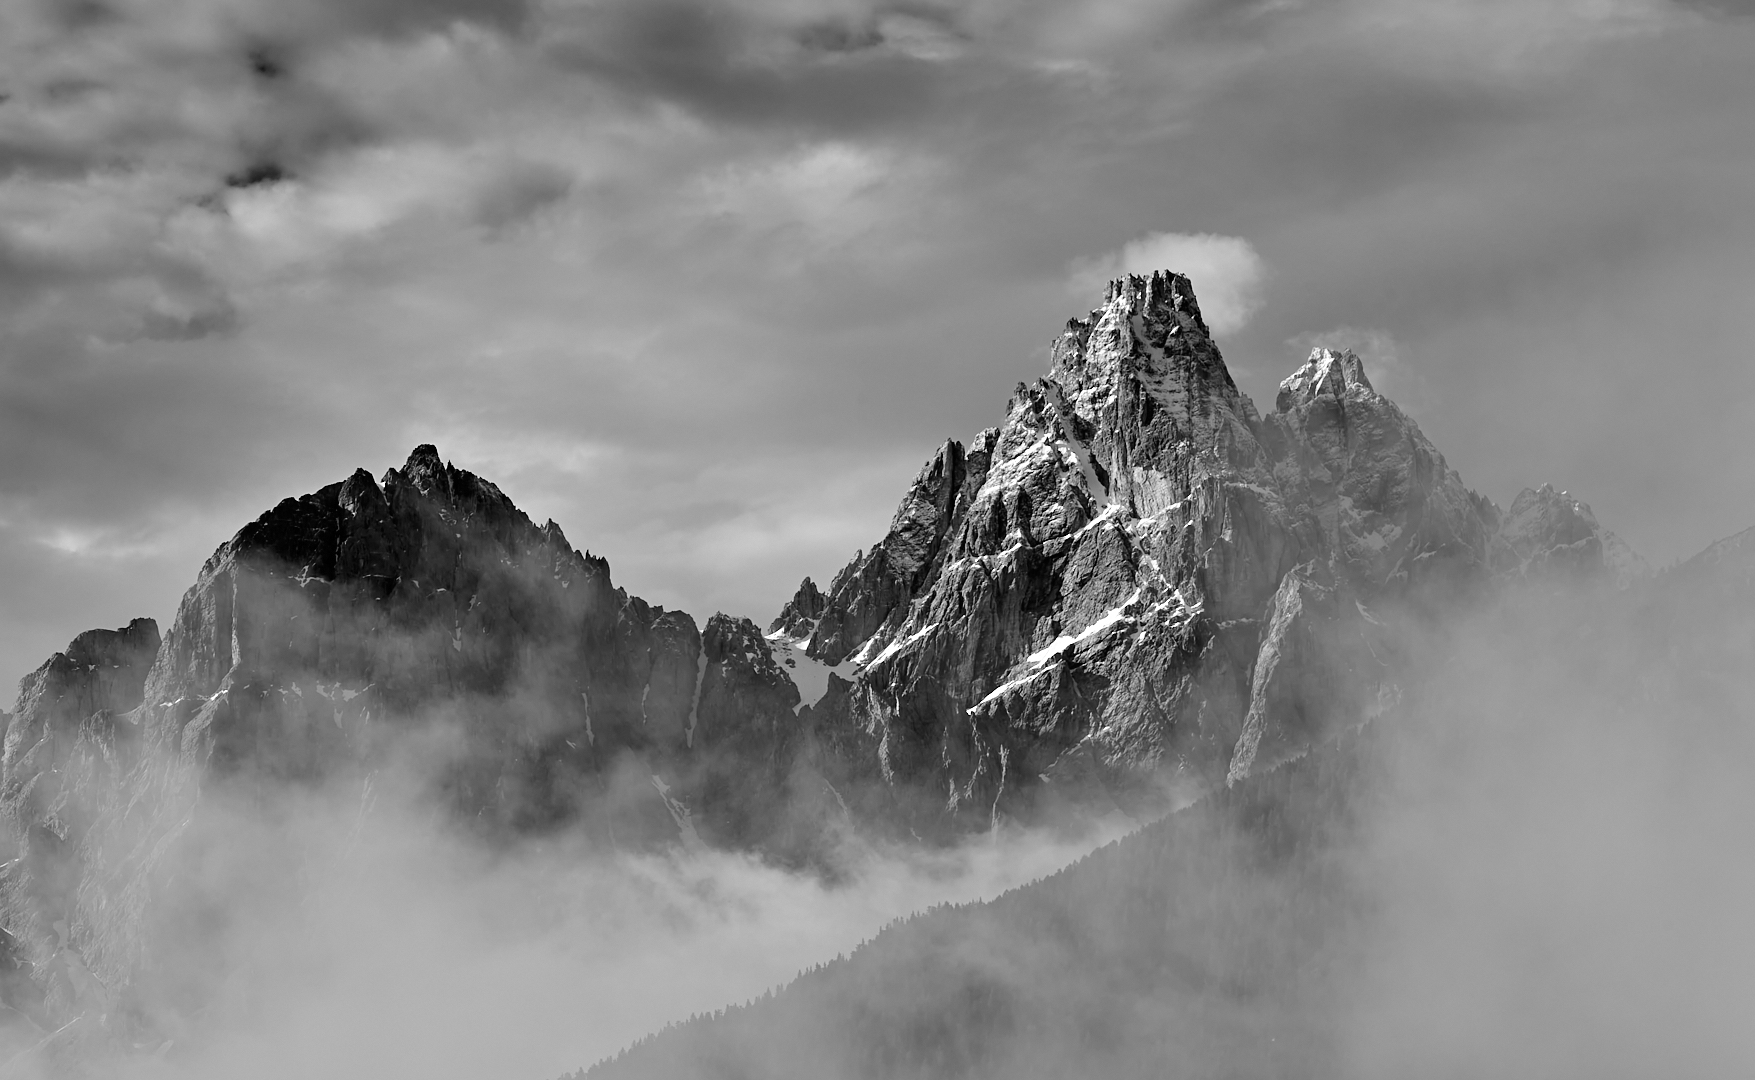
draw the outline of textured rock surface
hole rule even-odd
[[[443,463],[430,445],[376,481],[365,471],[299,499],[287,499],[239,532],[205,563],[162,640],[151,621],[85,634],[27,679],[7,728],[0,805],[19,850],[0,882],[0,925],[6,930],[7,1003],[53,1028],[79,1015],[114,1030],[174,1031],[176,1008],[200,1003],[160,978],[172,965],[152,953],[161,941],[184,940],[203,900],[182,890],[200,859],[247,866],[247,852],[224,854],[224,799],[256,804],[292,789],[323,786],[367,801],[377,772],[411,764],[434,798],[480,829],[530,832],[577,820],[607,843],[764,841],[783,854],[813,839],[786,818],[790,758],[798,742],[798,693],[753,623],[719,615],[702,632],[687,614],[655,608],[612,586],[606,562],[572,549],[554,523],[536,526],[490,483]]]
[[[1600,526],[1589,506],[1546,484],[1536,489],[1526,488],[1517,495],[1500,524],[1498,560],[1503,569],[1526,578],[1561,574],[1572,578],[1605,576],[1624,590],[1652,576],[1647,562],[1616,535]]]
[[[837,573],[818,616],[804,619],[797,599],[775,624],[775,635],[847,673],[811,711],[830,776],[859,787],[866,813],[902,819],[918,834],[984,825],[1048,799],[1152,808],[1245,773],[1265,753],[1276,761],[1393,694],[1383,622],[1432,593],[1487,579],[1498,512],[1466,487],[1404,413],[1372,389],[1356,356],[1319,350],[1283,386],[1274,413],[1263,418],[1230,379],[1185,277],[1157,274],[1112,282],[1102,307],[1070,324],[1054,344],[1050,375],[1015,391],[1004,423],[965,445],[948,441],[917,477],[884,539]]]

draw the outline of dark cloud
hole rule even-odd
[[[608,84],[638,100],[653,99],[679,105],[710,120],[763,127],[802,128],[848,136],[901,125],[928,114],[958,76],[946,73],[939,63],[906,50],[882,47],[890,40],[878,15],[797,23],[752,17],[733,6],[680,0],[596,6],[562,29],[547,47],[554,62]]]
[[[241,188],[273,184],[289,179],[291,175],[281,165],[273,161],[259,161],[226,176],[224,182],[228,187]]]

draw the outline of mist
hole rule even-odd
[[[1755,687],[1735,665],[1735,642],[1747,640],[1746,598],[1680,590],[1675,574],[1624,594],[1552,581],[1474,602],[1456,601],[1405,625],[1402,704],[1376,720],[1348,723],[1305,755],[1208,796],[1039,883],[977,908],[923,915],[769,1001],[666,1034],[592,1073],[603,1078],[753,1075],[775,1077],[993,1076],[1617,1077],[1746,1075],[1755,1065],[1754,1011],[1755,875],[1745,831],[1755,816]]]
[[[159,940],[155,987],[195,987],[201,1005],[183,1016],[173,1039],[112,1064],[112,1075],[167,1078],[294,1077],[548,1078],[600,1059],[671,1022],[758,996],[822,961],[851,950],[896,918],[935,904],[973,902],[1042,876],[1132,826],[1119,818],[1078,828],[1005,831],[934,851],[851,844],[837,852],[835,873],[781,868],[752,855],[687,846],[616,851],[579,828],[533,840],[486,839],[432,804],[404,766],[356,784],[208,792],[177,885],[175,927]],[[22,1054],[13,1070],[32,1067]]]
[[[1746,832],[1755,812],[1755,685],[1744,670],[1713,670],[1711,648],[1738,639],[1748,597],[1734,595],[1673,606],[1609,604],[1596,597],[1545,597],[1471,618],[1451,637],[1419,716],[1393,736],[1394,766],[1385,796],[1362,832],[1363,865],[1374,906],[1356,977],[1344,985],[1354,1005],[1342,1035],[1352,1076],[1719,1076],[1747,1074],[1755,1065],[1755,993],[1747,974],[1755,968],[1755,866]]]

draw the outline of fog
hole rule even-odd
[[[834,875],[780,869],[753,856],[699,848],[614,852],[578,833],[508,844],[486,842],[402,786],[376,776],[362,801],[360,786],[237,799],[209,792],[195,873],[178,894],[178,907],[204,913],[160,949],[157,985],[198,984],[206,1001],[169,1043],[118,1068],[128,1077],[421,1077],[425,1078],[552,1077],[599,1059],[670,1022],[760,995],[821,961],[851,950],[888,921],[934,904],[976,900],[1049,873],[1130,826],[1120,818],[1071,831],[1018,831],[974,838],[959,847],[928,851],[867,846],[842,850]]]
[[[1755,869],[1746,834],[1755,813],[1755,689],[1735,664],[1748,632],[1745,595],[1701,596],[1684,604],[1674,578],[1616,597],[1539,582],[1524,594],[1449,609],[1439,622],[1404,622],[1403,705],[1272,773],[1253,777],[1102,851],[1059,877],[985,908],[921,918],[776,1000],[657,1040],[606,1070],[604,1076],[752,1075],[775,1077],[989,1076],[1618,1077],[1747,1075],[1754,1066],[1755,964]]]
[[[1416,720],[1396,736],[1391,783],[1363,832],[1362,861],[1373,906],[1356,979],[1344,986],[1354,1005],[1342,1035],[1355,1076],[1746,1076],[1755,1066],[1754,1016],[1755,866],[1747,833],[1755,808],[1755,687],[1745,669],[1713,667],[1712,654],[1746,636],[1748,595],[1733,593],[1688,607],[1623,603],[1615,610],[1588,600],[1534,601],[1542,610],[1499,610],[1472,620],[1456,633]]]
[[[553,1078],[602,1060],[670,1025],[758,998],[811,972],[780,995],[659,1036],[606,1070],[607,1075],[899,1076],[1716,1077],[1754,1072],[1755,870],[1746,831],[1755,817],[1755,688],[1741,666],[1751,637],[1748,597],[1733,566],[1711,576],[1683,570],[1624,593],[1554,579],[1383,617],[1398,620],[1400,704],[1373,721],[1346,716],[1321,747],[1142,828],[1126,820],[1002,830],[944,848],[851,840],[809,869],[693,844],[618,851],[581,824],[529,839],[467,825],[433,796],[433,778],[456,747],[418,727],[371,771],[312,786],[247,776],[209,780],[159,916],[146,993],[163,1029],[112,1070],[129,1078]],[[938,905],[987,899],[1047,876],[1050,880],[989,903],[887,924]],[[4,1075],[70,1075],[22,1054]]]

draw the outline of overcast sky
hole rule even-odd
[[[1503,505],[1525,484],[1555,482],[1659,564],[1755,523],[1755,362],[1755,12],[1741,0],[1488,0],[1452,5],[1331,0],[921,0],[18,0],[0,5],[0,673],[9,684],[85,628],[169,616],[207,553],[267,507],[366,467],[377,475],[426,440],[610,562],[617,582],[662,605],[770,618],[805,573],[823,579],[882,532],[907,482],[939,441],[998,423],[1012,384],[1041,374],[1055,330],[1093,304],[1104,273],[1155,264],[1192,274],[1235,375],[1261,406],[1312,343],[1351,343],[1472,485]]]

